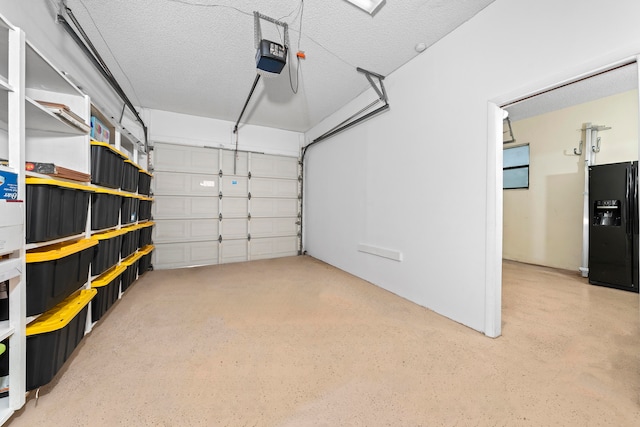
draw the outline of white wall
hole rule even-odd
[[[235,122],[195,116],[153,109],[144,109],[143,118],[149,128],[150,141],[220,148],[235,149],[236,136],[233,132]],[[258,126],[241,124],[238,129],[238,149],[242,151],[250,151],[298,157],[303,137],[302,133]]]
[[[485,301],[490,293],[500,290],[499,273],[489,271],[499,263],[499,250],[487,253],[487,248],[499,247],[501,232],[488,225],[500,218],[498,190],[493,182],[498,172],[491,165],[498,157],[499,142],[488,135],[489,100],[502,103],[640,52],[639,1],[629,0],[612,3],[578,0],[498,0],[475,17],[388,77],[385,82],[392,110],[311,148],[306,158],[305,201],[305,249],[312,255],[448,317],[490,335],[499,334],[500,318],[485,314]],[[348,116],[366,101],[360,99],[341,110],[307,133],[308,142]],[[400,262],[358,252],[356,248],[361,242],[402,252],[404,259]],[[496,326],[490,331],[492,319]]]
[[[638,90],[633,90],[514,122],[512,128],[517,141],[504,147],[520,145],[527,142],[530,146],[530,184],[528,189],[512,189],[504,191],[504,212],[503,257],[507,259],[577,271],[581,264],[584,176],[584,158],[586,149],[580,157],[574,154],[573,149],[578,147],[580,139],[585,140],[584,132],[577,131],[586,123],[610,126],[610,130],[600,132],[601,142],[601,151],[595,155],[594,165],[638,160]]]

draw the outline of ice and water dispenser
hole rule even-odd
[[[620,200],[595,200],[594,211],[593,225],[598,226],[621,226],[621,205]]]

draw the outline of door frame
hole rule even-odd
[[[502,254],[503,225],[502,130],[503,107],[543,93],[613,69],[625,64],[636,63],[638,86],[638,130],[640,135],[640,54],[611,60],[606,58],[599,61],[584,64],[571,72],[557,73],[542,81],[532,83],[519,90],[490,99],[487,103],[487,199],[486,225],[485,266],[485,335],[494,338],[500,336],[502,332]],[[638,152],[640,157],[640,136],[638,140]]]

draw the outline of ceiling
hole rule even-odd
[[[135,106],[221,119],[236,122],[256,76],[253,10],[289,24],[291,77],[286,67],[279,76],[260,80],[242,122],[301,132],[306,131],[370,87],[365,77],[356,71],[357,66],[386,76],[417,55],[416,44],[421,43],[430,46],[485,8],[494,0],[387,0],[373,17],[344,0],[265,0],[260,1],[236,0],[66,0],[72,11]],[[278,42],[282,38],[274,24],[261,20],[262,37]],[[307,58],[298,61],[295,56],[298,50],[304,51]],[[297,95],[292,91],[299,77]],[[390,103],[393,104],[393,93],[389,93]]]

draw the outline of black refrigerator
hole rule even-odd
[[[638,245],[638,162],[625,162],[593,166],[589,168],[590,227],[589,232],[589,280],[591,284],[638,292],[638,262],[639,258]]]

